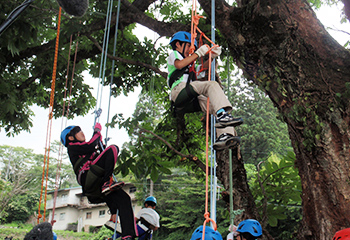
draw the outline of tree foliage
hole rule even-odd
[[[43,162],[44,156],[40,154],[34,154],[32,150],[19,147],[5,146],[0,146],[0,173],[0,186],[1,190],[0,197],[0,217],[1,221],[8,222],[15,221],[24,222],[36,211],[38,206],[42,183]],[[75,183],[75,176],[72,176],[72,170],[71,166],[66,164],[62,164],[61,173],[62,185],[67,187],[72,186],[72,177]],[[51,157],[50,161],[47,186],[49,190],[54,190],[57,168],[55,159]],[[45,178],[43,187],[45,187]]]
[[[265,228],[269,231],[274,238],[279,239],[291,239],[295,237],[300,226],[299,225],[302,218],[301,209],[301,182],[297,170],[294,166],[295,159],[295,155],[293,152],[289,152],[279,157],[275,154],[271,154],[269,158],[255,166],[247,163],[246,167],[250,169],[248,173],[250,187],[256,200],[257,207],[261,216],[262,222],[266,224]]]

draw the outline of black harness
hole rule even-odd
[[[171,75],[169,79],[169,84],[170,86],[179,79],[185,74],[189,75],[186,83],[186,87],[180,92],[176,99],[177,100],[171,102],[171,106],[174,111],[174,114],[178,113],[182,114],[200,111],[201,109],[199,104],[198,99],[199,94],[195,92],[193,88],[190,84],[191,81],[195,81],[197,80],[196,75],[194,68],[194,63],[192,63],[191,66],[187,66],[181,69],[178,69],[174,71]]]

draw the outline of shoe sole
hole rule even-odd
[[[114,232],[115,229],[111,227],[110,226],[105,224],[104,226],[108,229]]]
[[[219,151],[229,148],[233,149],[240,145],[240,141],[236,139],[231,139],[227,141],[220,145],[213,145],[214,150]]]
[[[224,123],[220,122],[215,123],[215,127],[218,128],[223,128],[231,126],[234,127],[238,126],[242,124],[243,124],[243,120],[242,119],[238,121]]]
[[[120,182],[120,183],[111,187],[107,188],[102,191],[102,194],[108,195],[110,192],[115,191],[122,188],[125,184],[124,182]]]

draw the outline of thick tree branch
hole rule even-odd
[[[140,133],[139,136],[142,136],[141,132],[146,132],[152,135],[169,147],[170,149],[178,155],[189,160],[193,162],[204,172],[206,172],[206,166],[198,159],[199,158],[190,154],[188,155],[182,153],[177,150],[167,141],[161,137],[151,131],[148,130],[143,128],[137,127],[140,129]]]
[[[144,63],[139,61],[135,61],[127,59],[125,59],[115,56],[113,56],[107,53],[107,57],[111,59],[113,59],[119,62],[140,66],[147,68],[148,68],[161,75],[162,77],[167,78],[167,73],[165,72],[163,72],[157,68],[149,64]],[[94,44],[101,52],[103,51],[102,48],[96,39],[89,35],[87,35],[87,38],[91,40]]]

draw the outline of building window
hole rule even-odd
[[[60,213],[59,221],[60,220],[65,220],[65,213]]]
[[[92,217],[92,212],[87,212],[86,215],[86,219],[91,219]]]
[[[68,196],[68,194],[62,194],[61,197],[61,201],[63,202],[67,202]]]
[[[135,187],[130,187],[129,192],[129,193],[133,193],[136,192],[137,188]]]
[[[99,217],[101,218],[105,217],[105,210],[100,210],[99,213]]]

